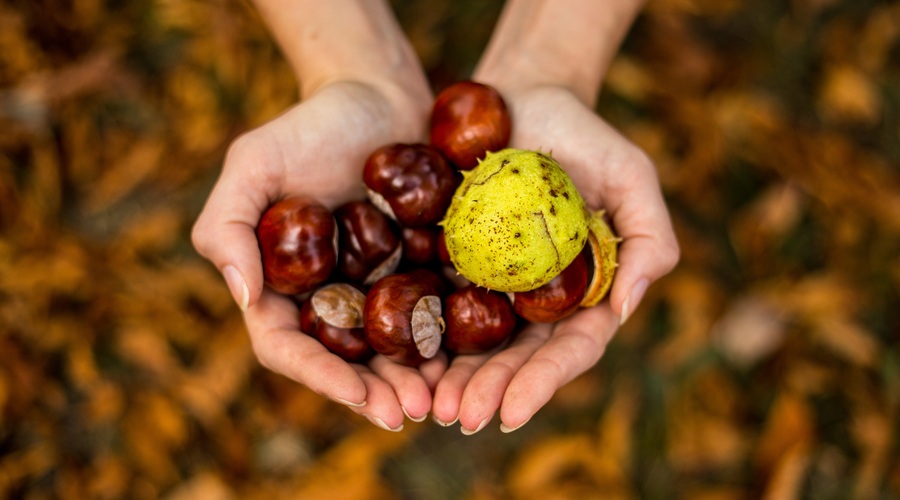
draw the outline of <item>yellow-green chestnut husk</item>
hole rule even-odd
[[[542,152],[509,148],[488,155],[473,169],[463,173],[464,179],[459,187],[441,224],[444,228],[448,253],[458,272],[477,285],[503,292],[520,292],[533,290],[552,280],[580,254],[588,238],[590,214],[583,199],[566,173],[556,160]]]

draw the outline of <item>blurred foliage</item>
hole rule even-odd
[[[296,82],[251,6],[236,0],[9,0],[0,5],[0,497],[9,498],[610,498],[742,499],[747,498],[900,498],[900,292],[900,3],[869,0],[653,0],[639,19],[609,72],[598,111],[654,158],[684,252],[681,265],[652,290],[596,367],[567,386],[527,426],[506,436],[492,426],[471,438],[430,423],[408,424],[402,434],[382,432],[343,408],[257,365],[240,317],[219,275],[189,245],[189,229],[216,178],[225,150],[236,135],[277,115],[295,101]],[[392,2],[437,89],[470,73],[502,7],[499,1],[404,0]]]

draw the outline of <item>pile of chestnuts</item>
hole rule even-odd
[[[611,278],[597,276],[610,270],[600,259],[595,234],[578,257],[555,278],[532,291],[506,293],[474,285],[456,272],[446,247],[441,222],[462,180],[462,171],[473,169],[486,154],[507,147],[511,130],[510,115],[500,94],[490,86],[464,80],[448,87],[436,97],[432,111],[429,144],[389,144],[374,150],[363,165],[362,178],[369,197],[349,202],[330,210],[312,198],[289,197],[272,204],[261,217],[257,229],[266,286],[298,301],[300,330],[320,341],[326,348],[349,362],[364,363],[377,352],[398,363],[415,367],[443,350],[453,354],[474,354],[498,348],[511,338],[521,321],[553,322],[601,299]],[[607,282],[598,293],[599,281]]]

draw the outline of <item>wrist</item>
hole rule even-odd
[[[643,0],[609,0],[601,3],[591,0],[508,0],[489,44],[473,75],[473,79],[496,86],[509,94],[539,86],[561,87],[568,90],[587,106],[594,107],[604,75],[623,39],[643,4]]]
[[[403,89],[407,94],[430,95],[428,83],[415,54],[386,0],[331,0],[324,2],[317,0],[254,0],[259,12],[267,24],[298,79],[302,99],[307,98],[329,84],[342,81],[370,84],[377,88],[382,88],[381,82],[394,82],[388,87]]]

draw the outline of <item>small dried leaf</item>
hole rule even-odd
[[[212,472],[205,472],[189,479],[178,487],[168,495],[164,497],[167,500],[191,500],[195,499],[216,500],[230,500],[239,498],[223,478]]]
[[[839,64],[827,67],[823,84],[820,93],[819,104],[822,114],[831,119],[839,121],[874,123],[880,118],[883,108],[882,97],[880,92],[870,77],[860,70],[848,64]]]
[[[124,156],[114,163],[108,166],[108,168],[94,184],[86,195],[86,207],[89,212],[96,213],[106,210],[114,204],[130,194],[148,177],[156,170],[163,157],[166,147],[162,141],[151,138],[136,141]]]
[[[798,461],[814,442],[815,430],[813,412],[808,403],[800,396],[787,392],[780,392],[773,403],[768,415],[764,430],[757,444],[756,461],[759,467],[766,469],[777,466],[786,458],[789,465],[793,461]]]
[[[745,369],[750,367],[776,350],[783,342],[787,333],[786,316],[769,301],[757,296],[748,296],[733,300],[725,315],[712,327],[712,336],[716,341],[721,351],[735,364]]]

